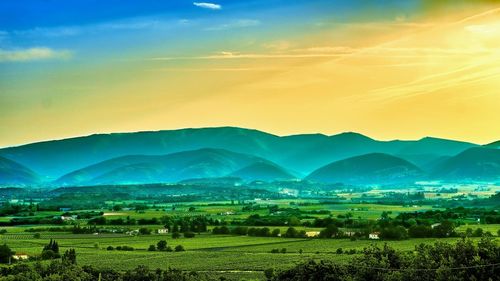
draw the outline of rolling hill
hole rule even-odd
[[[421,155],[433,155],[434,160],[444,156],[453,156],[468,148],[478,146],[474,144],[434,138],[426,138],[414,141],[378,141],[357,133],[344,133],[330,136],[319,134],[307,134],[287,136],[278,136],[255,130],[232,127],[188,129],[148,132],[102,134],[52,141],[48,141],[19,146],[0,149],[0,155],[13,160],[32,169],[37,173],[53,180],[71,172],[108,160],[129,155],[162,155],[205,148],[223,149],[240,153],[248,154],[267,159],[287,169],[306,175],[317,168],[338,160],[370,153],[385,153],[395,155],[404,155],[405,159],[425,159],[417,164],[424,165],[432,160],[427,159]],[[135,159],[131,158],[123,161],[131,161],[136,164]],[[94,176],[89,170],[89,178]]]
[[[55,184],[64,185],[121,184],[131,184],[160,183],[165,182],[169,183],[198,178],[217,178],[230,175],[235,172],[258,163],[265,166],[269,171],[264,168],[260,170],[256,169],[248,169],[244,175],[252,178],[266,180],[260,176],[272,175],[275,169],[280,171],[284,169],[262,158],[240,153],[236,153],[221,149],[200,149],[159,156],[138,155],[119,157],[102,162],[70,173],[58,179]]]
[[[489,144],[485,145],[485,147],[492,148],[498,148],[496,149],[500,148],[500,141],[495,141],[497,142],[493,142]]]
[[[33,171],[26,167],[16,162],[0,156],[0,186],[27,186],[39,183],[40,179]]]
[[[334,162],[318,169],[305,178],[308,180],[317,182],[332,183],[359,184],[383,184],[408,183],[412,182],[423,177],[424,173],[418,167],[403,159],[391,155],[380,153],[371,153]]]
[[[230,174],[230,176],[240,178],[246,181],[253,181],[258,180],[267,181],[286,180],[290,180],[298,178],[290,172],[279,166],[269,162],[257,162],[236,171]]]
[[[456,181],[481,181],[500,180],[500,149],[481,147],[477,147],[475,148],[471,148],[456,155],[443,162],[442,164],[435,168],[431,176],[436,179],[442,179]]]

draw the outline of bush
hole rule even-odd
[[[155,245],[150,245],[148,249],[148,251],[156,251],[156,249]]]
[[[167,246],[167,241],[165,240],[161,240],[157,243],[157,247],[159,251],[163,251],[166,250]]]
[[[337,254],[342,254],[343,253],[343,249],[342,248],[338,248],[336,251]]]
[[[172,247],[168,246],[167,245],[166,251],[169,252],[173,252],[173,251]]]
[[[40,233],[35,233],[33,236],[34,239],[40,239],[41,236]]]
[[[49,250],[43,250],[41,255],[41,259],[46,260],[59,258],[60,256],[57,252],[56,254],[53,250],[47,249]]]
[[[273,249],[272,248],[271,253],[279,253],[279,249]]]
[[[178,252],[185,251],[184,247],[181,245],[177,245],[175,248],[175,252]]]
[[[184,234],[183,234],[185,238],[193,238],[195,237],[195,233],[190,231],[186,231],[188,232],[184,232]]]
[[[139,229],[139,233],[142,235],[147,235],[151,234],[152,231],[150,230],[152,229],[144,228],[145,227]]]
[[[475,237],[482,237],[484,233],[483,229],[482,228],[479,228],[475,229],[472,236]]]
[[[181,237],[181,234],[178,232],[173,232],[172,234],[172,238],[175,239],[177,239]]]
[[[282,252],[283,254],[287,252],[287,249],[286,248],[282,248],[281,250],[281,254]]]
[[[110,251],[114,250],[114,247],[113,246],[109,246],[106,248],[109,252]]]

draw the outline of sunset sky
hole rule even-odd
[[[500,140],[500,1],[434,1],[408,1],[261,0],[197,2],[181,0],[110,1],[92,0],[1,0],[0,5],[0,147],[98,133],[172,129],[188,127],[231,126],[253,128],[280,135],[303,133],[335,134],[346,131],[356,131],[377,139],[415,139],[430,136],[470,141],[482,144]]]

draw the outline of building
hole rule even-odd
[[[18,253],[16,254],[11,257],[15,260],[28,260],[29,256],[27,254],[23,253]]]
[[[356,235],[356,232],[352,231],[348,231],[344,232],[344,235],[348,237],[352,237]]]
[[[436,227],[441,225],[441,223],[434,223],[436,224],[432,224],[431,227],[433,229]]]
[[[376,240],[380,239],[379,234],[380,236],[380,232],[374,232],[369,234],[369,239]]]
[[[321,234],[320,233],[319,231],[309,231],[307,232],[306,233],[306,237],[313,238],[313,237],[317,237]]]
[[[157,232],[159,234],[168,234],[169,231],[168,228],[161,228],[163,229],[158,229]]]

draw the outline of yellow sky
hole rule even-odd
[[[2,118],[0,146],[102,132],[136,131],[229,125],[254,128],[277,134],[310,133],[318,132],[332,134],[347,131],[356,131],[378,139],[417,139],[426,135],[484,143],[500,140],[500,8],[490,6],[453,13],[433,13],[421,18],[409,20],[402,16],[389,21],[350,23],[320,22],[317,32],[289,38],[280,38],[243,50],[226,49],[221,43],[217,53],[191,54],[182,57],[142,56],[129,60],[103,64],[99,67],[52,71],[30,82],[30,87],[12,86],[11,90],[21,89],[26,92],[44,91],[45,95],[32,101],[13,98],[5,101],[11,112]]]

